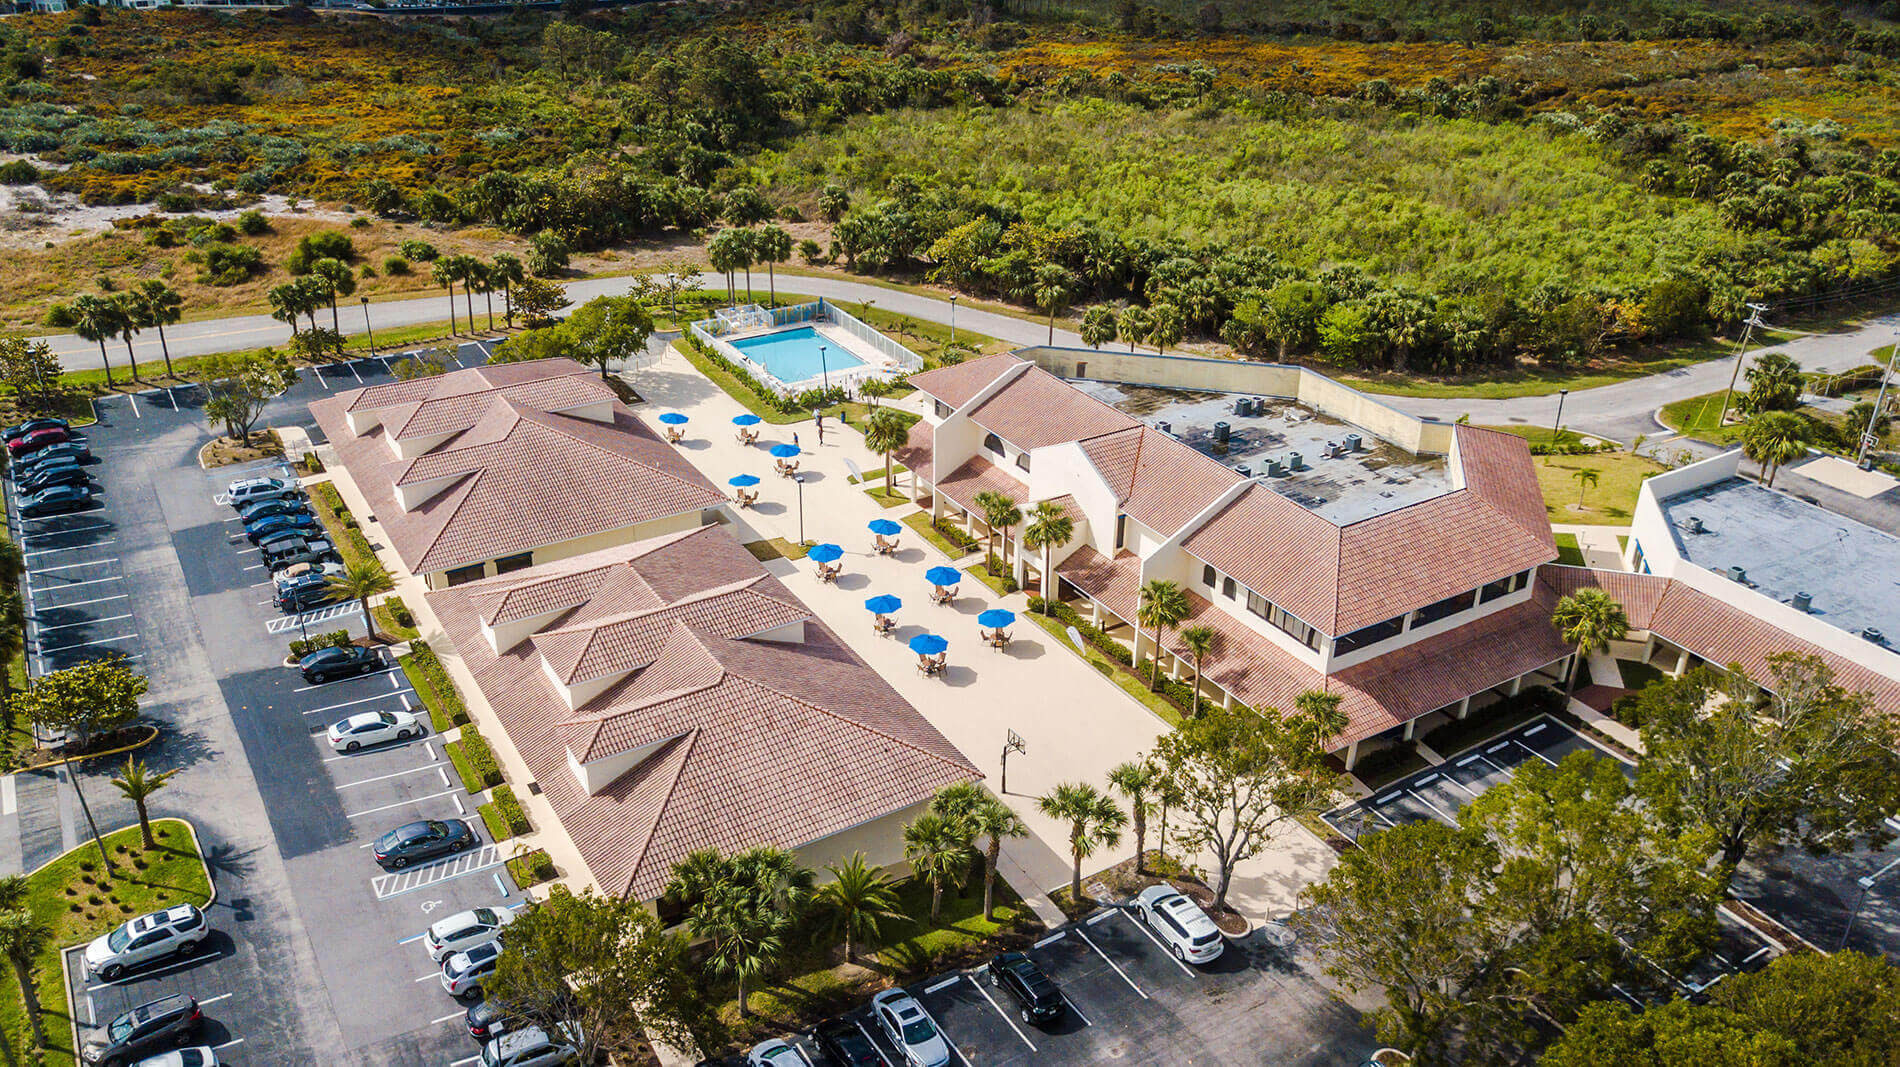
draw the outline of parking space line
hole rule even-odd
[[[127,394],[127,398],[129,402],[132,411],[137,418],[142,418],[138,407],[136,394]]]
[[[345,818],[355,818],[407,805],[441,797],[449,794],[451,791],[439,793],[385,805],[363,811],[346,814]]]
[[[448,1067],[466,1067],[480,1062],[480,1056],[472,1056],[452,1062]]]
[[[43,574],[58,571],[118,562],[118,556],[104,559],[49,567],[29,569],[29,573],[36,574]]]
[[[1403,791],[1429,808],[1448,823],[1456,825],[1456,819],[1452,816],[1447,814],[1431,801],[1415,790],[1407,788]]]
[[[434,979],[438,979],[442,976],[440,971],[428,973],[413,980],[412,984],[417,984]]]
[[[384,900],[457,878],[500,866],[504,860],[502,850],[494,845],[485,845],[477,851],[463,853],[446,860],[383,874],[370,879],[376,900]]]
[[[924,988],[924,994],[933,994],[962,980],[964,976],[960,974],[955,974],[929,985]]]
[[[1199,979],[1200,975],[1174,956],[1172,952],[1149,930],[1145,924],[1135,919],[1131,913],[1123,912],[1137,929],[1160,949],[1167,958],[1174,963],[1186,974],[1191,978]]]
[[[1512,743],[1523,749],[1535,757],[1552,766],[1556,766],[1557,763],[1537,750],[1525,744],[1519,740],[1513,739]],[[1538,726],[1541,728],[1542,724]]]
[[[70,649],[87,647],[127,639],[135,638],[139,635],[135,632],[128,634],[86,642],[60,646],[53,648],[40,647],[39,651],[43,654],[62,651]]]
[[[58,537],[76,533],[81,533],[113,528],[110,523],[99,523],[94,525],[54,531],[48,531],[40,533],[25,535],[27,539]]]
[[[238,1038],[213,1047],[215,1051],[221,1051],[235,1046],[244,1043],[245,1038]]]
[[[1082,1020],[1085,1026],[1092,1026],[1092,1022],[1080,1009],[1072,997],[1065,993],[1060,993],[1061,998],[1068,1007],[1072,1011]]]
[[[338,789],[347,788],[383,781],[435,767],[440,768],[440,763],[410,768],[405,770],[358,781],[338,784],[334,787]]]
[[[117,621],[134,617],[129,613],[120,615],[95,619],[89,619],[78,622],[38,627],[38,632],[43,633],[69,628],[93,625],[110,621]]]
[[[366,673],[356,676],[360,678],[367,677],[371,677],[382,674],[387,674],[399,668],[385,668],[380,670]],[[331,683],[322,683],[322,684],[303,686],[292,690],[293,693],[297,693],[306,692],[320,688]]]
[[[74,582],[63,583],[56,587],[62,589],[68,589],[109,582],[125,580],[123,576],[109,576],[105,577]]]
[[[303,711],[304,715],[319,714],[324,712],[371,702],[383,700],[398,694],[390,693],[340,703]]]
[[[1041,948],[1060,940],[1066,937],[1067,931],[1059,931],[1035,942],[1031,948]]]
[[[86,544],[73,546],[35,550],[22,553],[27,557],[64,552],[68,552],[95,548],[116,543],[116,538]]]
[[[1091,939],[1087,937],[1085,932],[1078,928],[1075,932],[1099,956],[1136,992],[1145,1000],[1150,999],[1149,995],[1136,984],[1128,974]]]
[[[880,1062],[890,1067],[890,1060],[885,1055],[882,1049],[873,1038],[862,1022],[854,1020],[852,1025],[857,1029],[878,1055]]]
[[[50,606],[50,610],[59,610],[129,598],[129,594],[117,594],[115,595],[71,603]]]
[[[990,1004],[1017,1035],[1029,1048],[1032,1053],[1037,1051],[1037,1047],[1023,1032],[1009,1016],[1007,1012],[999,1005],[978,980],[971,976],[971,983],[983,997]]]
[[[456,1012],[430,1021],[430,1025],[438,1025],[443,1022],[459,1018],[466,1018],[466,1012]]]
[[[213,997],[200,999],[198,1002],[200,1006],[206,1005],[230,998],[233,994],[229,992]]]

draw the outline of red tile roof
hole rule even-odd
[[[1125,413],[1079,391],[1067,382],[1033,365],[1004,384],[968,413],[972,421],[1025,451],[1059,443],[1081,440],[1141,425]]]
[[[912,471],[925,484],[933,481],[933,453],[934,431],[929,423],[919,420],[909,428],[906,444],[893,451],[894,460]]]
[[[1122,430],[1081,441],[1085,454],[1116,493],[1122,510],[1144,525],[1167,538],[1174,535],[1228,491],[1245,480],[1238,473],[1167,434],[1138,423]]]
[[[711,482],[625,407],[609,399],[610,422],[545,411],[532,403],[566,391],[587,392],[600,383],[571,359],[468,369],[429,380],[440,402],[480,401],[480,410],[456,408],[459,433],[410,461],[396,459],[382,425],[360,436],[351,433],[344,412],[364,409],[366,396],[414,383],[358,389],[311,405],[311,409],[406,566],[416,573],[435,572],[722,504],[726,498]],[[415,485],[444,479],[445,487],[406,513],[396,501],[395,485]]]
[[[1026,362],[1013,354],[1002,353],[916,374],[908,379],[914,387],[954,408],[959,408],[1003,374]]]
[[[1112,560],[1103,556],[1091,546],[1083,545],[1056,567],[1058,575],[1085,592],[1107,609],[1132,625],[1135,619],[1141,582],[1141,560],[1134,554],[1124,549]]]
[[[694,848],[796,847],[922,802],[940,786],[981,777],[968,760],[822,624],[808,620],[803,643],[745,639],[758,595],[807,611],[723,529],[712,525],[682,536],[659,538],[428,594],[429,601],[601,887],[645,901],[658,896],[677,861]],[[636,571],[666,603],[723,603],[733,610],[666,615],[655,645],[632,656],[648,663],[574,712],[568,710],[545,673],[532,640],[496,655],[482,634],[481,613],[527,590],[542,595],[593,574],[602,603],[583,602],[554,623],[565,627],[574,618],[614,619],[634,587],[626,577]],[[568,753],[598,755],[650,747],[642,762],[590,796],[568,768]],[[735,593],[718,591],[740,569],[752,575]]]
[[[1011,498],[1021,507],[1028,503],[1029,493],[1026,485],[979,454],[968,460],[936,484],[936,488],[980,520],[983,514],[982,510],[976,503],[977,494],[987,491],[999,492]]]
[[[1338,580],[1341,528],[1265,486],[1256,483],[1206,521],[1183,541],[1184,549],[1326,634],[1339,634]]]

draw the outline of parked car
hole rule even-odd
[[[872,997],[873,1014],[891,1042],[898,1048],[912,1067],[944,1067],[952,1062],[948,1043],[919,1003],[903,989],[891,989]]]
[[[376,841],[373,851],[374,860],[385,869],[401,869],[413,863],[461,852],[480,843],[469,824],[461,819],[415,821],[386,833]]]
[[[1182,893],[1165,884],[1145,888],[1135,899],[1137,914],[1157,935],[1177,959],[1197,964],[1209,964],[1223,953],[1224,945],[1219,929],[1200,907]]]
[[[280,529],[268,532],[254,539],[253,543],[261,550],[268,553],[281,553],[286,546],[298,542],[308,545],[324,539],[319,531],[288,529]]]
[[[16,475],[24,471],[35,469],[44,464],[68,460],[83,464],[92,461],[93,457],[87,442],[70,438],[66,441],[47,446],[23,458],[14,465]]]
[[[844,1020],[834,1020],[817,1027],[809,1036],[831,1062],[842,1067],[886,1067],[885,1061],[866,1033],[854,1023]]]
[[[90,478],[86,470],[76,465],[55,465],[37,472],[16,484],[20,493],[31,495],[56,486],[89,484]]]
[[[20,506],[21,515],[26,518],[35,518],[67,513],[85,509],[93,504],[93,493],[90,487],[85,485],[67,485],[48,488],[25,499]]]
[[[73,435],[66,427],[49,427],[29,432],[6,442],[10,455],[17,457],[30,454],[48,446],[69,440]]]
[[[552,1027],[532,1026],[508,1033],[490,1042],[484,1047],[481,1057],[482,1067],[549,1067],[575,1062],[582,1037],[568,1025]]]
[[[313,574],[276,585],[274,597],[275,604],[282,612],[293,613],[307,611],[335,601],[336,595],[329,585],[327,578]]]
[[[438,921],[430,926],[423,940],[433,960],[440,961],[450,954],[500,939],[505,928],[518,915],[513,909],[483,907],[464,911]]]
[[[313,539],[294,538],[267,546],[261,546],[265,563],[274,570],[294,563],[319,562],[332,558],[334,554],[334,546],[324,539]]]
[[[305,680],[313,684],[323,684],[333,679],[365,673],[383,666],[380,655],[373,649],[352,645],[320,649],[299,659],[299,670]]]
[[[9,426],[4,431],[0,431],[0,439],[8,443],[40,430],[55,428],[70,429],[69,423],[65,419],[53,417],[44,417],[29,420]]]
[[[1018,1003],[1023,1022],[1039,1025],[1052,1023],[1064,1014],[1066,1003],[1057,984],[1047,976],[1027,954],[1019,951],[999,953],[991,962],[989,971],[992,984],[1005,991]]]
[[[357,714],[333,724],[328,728],[327,737],[332,749],[341,752],[353,752],[363,747],[394,741],[404,741],[420,735],[424,732],[417,715],[406,711],[371,711]],[[441,953],[432,952],[432,956],[439,960]]]
[[[346,569],[340,562],[324,561],[326,562],[289,564],[272,572],[272,579],[280,586],[284,584],[312,574],[327,578],[344,573]]]
[[[813,1067],[811,1061],[799,1047],[782,1038],[774,1038],[758,1043],[748,1053],[746,1059],[747,1067]]]
[[[215,1050],[208,1046],[197,1046],[163,1053],[138,1061],[135,1067],[219,1067],[219,1062]]]
[[[137,917],[90,942],[83,954],[84,965],[89,975],[108,981],[114,981],[128,969],[175,956],[189,956],[196,953],[210,933],[210,926],[200,909],[189,903]]]
[[[286,479],[268,478],[255,478],[232,482],[228,487],[229,499],[233,507],[241,508],[249,504],[269,500],[301,497],[301,491],[296,483]]]
[[[441,984],[452,997],[463,998],[479,991],[483,979],[494,972],[502,951],[501,943],[492,941],[485,944],[475,945],[466,950],[452,953],[441,961]]]
[[[294,498],[268,499],[249,504],[239,509],[239,515],[244,523],[249,524],[274,515],[305,515],[313,513],[305,499]]]
[[[141,1054],[177,1047],[197,1031],[202,1021],[202,1013],[195,999],[185,994],[171,994],[135,1007],[113,1018],[94,1032],[86,1041],[83,1051],[84,1062],[99,1067],[124,1067]]]
[[[478,1044],[484,1044],[503,1034],[531,1026],[554,1027],[560,1020],[535,1007],[527,1006],[519,1008],[510,1003],[491,996],[470,1007],[465,1016],[470,1035]]]
[[[312,515],[273,515],[245,526],[246,537],[255,545],[288,534],[308,539],[322,530],[320,522]]]

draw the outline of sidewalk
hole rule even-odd
[[[976,615],[992,606],[1027,612],[1025,596],[999,597],[974,577],[966,579],[953,606],[932,606],[924,571],[946,559],[907,530],[894,557],[873,554],[869,521],[906,515],[908,507],[885,509],[848,479],[847,458],[881,484],[883,460],[863,447],[860,434],[829,420],[822,447],[810,422],[786,428],[763,425],[757,446],[738,445],[731,419],[745,410],[671,350],[656,366],[627,377],[649,402],[639,410],[649,420],[668,410],[689,416],[681,453],[718,485],[743,472],[761,477],[759,505],[736,513],[735,533],[744,543],[776,537],[795,543],[800,538],[842,546],[844,574],[834,583],[820,583],[809,562],[774,560],[767,566],[988,776],[987,785],[1016,808],[1032,835],[1005,845],[1000,866],[1006,878],[1048,923],[1062,920],[1045,895],[1069,881],[1067,828],[1037,811],[1036,799],[1061,782],[1086,782],[1104,789],[1109,768],[1147,752],[1167,726],[1026,618],[1009,628],[1016,637],[1007,652],[991,649],[980,640]],[[1332,851],[1296,828],[1271,851],[1237,872],[1231,895],[1237,908],[1256,918],[1290,911],[1299,887],[1326,872]],[[939,678],[919,677],[908,639],[927,631],[948,638],[949,669]],[[875,636],[863,600],[887,592],[903,599],[893,637]],[[795,430],[806,453],[801,459],[802,490],[774,471],[769,446],[789,442]],[[1118,848],[1098,852],[1085,861],[1085,873],[1133,856],[1133,833],[1127,832]],[[1010,758],[1007,793],[1002,791],[1000,755],[1010,730],[1023,738],[1027,750]]]
[[[1553,534],[1575,534],[1578,546],[1584,556],[1586,565],[1592,568],[1621,571],[1625,569],[1622,559],[1622,545],[1619,538],[1627,536],[1629,527],[1567,524],[1552,524]]]

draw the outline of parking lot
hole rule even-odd
[[[1068,1009],[1053,1025],[1037,1026],[1024,1022],[1014,1002],[990,981],[986,966],[934,976],[906,987],[951,1042],[954,1062],[969,1067],[1027,1064],[1092,1064],[1116,1060],[1161,1064],[1357,1064],[1377,1048],[1355,1010],[1336,999],[1318,980],[1311,960],[1276,927],[1228,944],[1223,956],[1204,968],[1177,962],[1130,912],[1112,907],[1052,932],[1026,950],[1039,967],[1060,986]],[[905,1059],[872,1018],[867,1004],[841,1017],[870,1037],[889,1067],[901,1067]],[[826,1062],[807,1037],[795,1037],[816,1063]]]

